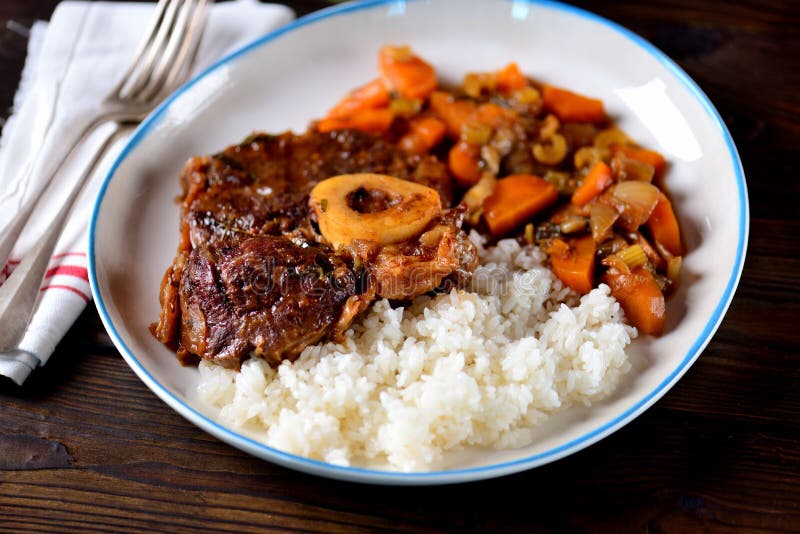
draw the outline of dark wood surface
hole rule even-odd
[[[256,531],[274,529],[353,532],[382,530],[433,531],[646,531],[653,532],[720,531],[800,531],[800,254],[800,173],[800,6],[799,2],[675,0],[629,1],[579,4],[633,29],[674,58],[708,94],[732,131],[746,170],[752,219],[746,265],[736,296],[722,325],[696,364],[664,398],[625,428],[584,451],[538,469],[486,482],[431,488],[385,488],[330,481],[293,472],[247,456],[194,427],[156,398],[124,363],[105,332],[93,306],[84,312],[45,368],[37,370],[23,387],[0,382],[0,531]],[[26,44],[12,29],[49,16],[57,1],[0,0],[0,109],[7,118]],[[321,1],[309,0],[293,4],[301,13],[326,5]]]

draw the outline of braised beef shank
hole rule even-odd
[[[297,357],[307,345],[339,336],[376,296],[402,300],[440,288],[463,285],[477,264],[477,252],[460,228],[463,209],[448,209],[419,236],[406,243],[381,246],[371,242],[356,243],[347,250],[333,251],[317,233],[308,200],[310,190],[319,182],[335,175],[362,172],[386,174],[436,188],[446,209],[452,201],[451,181],[444,165],[432,156],[408,156],[380,136],[347,130],[322,134],[311,130],[304,134],[256,135],[213,156],[191,158],[181,174],[181,236],[177,256],[163,277],[160,298],[162,308],[159,321],[150,327],[154,335],[177,351],[179,359],[187,365],[203,358],[234,368],[250,355],[261,356],[272,364]]]
[[[181,325],[180,346],[190,354],[213,360],[227,366],[236,366],[246,356],[252,353],[276,365],[284,358],[292,358],[308,345],[328,336],[335,337],[350,325],[351,319],[373,299],[374,290],[363,269],[354,269],[347,257],[316,246],[300,246],[281,236],[260,236],[241,240],[218,242],[194,249],[190,254],[180,285]]]

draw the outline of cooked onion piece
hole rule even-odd
[[[682,256],[673,256],[667,260],[667,277],[673,285],[673,288],[675,288],[679,285],[682,260]]]
[[[494,191],[497,181],[493,174],[485,172],[479,181],[466,192],[462,200],[467,208],[467,221],[471,224],[477,224],[483,212],[483,206],[485,201]]]
[[[619,151],[611,160],[611,167],[614,175],[618,181],[639,181],[652,182],[655,172],[655,168],[650,164],[630,158]]]
[[[596,242],[601,243],[611,236],[612,227],[619,217],[619,212],[607,204],[597,203],[591,206],[590,215],[590,226],[592,235]]]
[[[428,187],[408,181],[384,175],[365,173],[335,176],[319,183],[311,191],[310,204],[314,211],[323,237],[335,247],[347,246],[355,240],[368,240],[380,244],[398,243],[419,235],[433,219],[441,214],[441,202],[438,192]]]
[[[624,208],[620,215],[620,220],[623,224],[623,227],[629,230],[634,231],[647,221],[651,214],[659,198],[659,192],[658,188],[647,182],[639,181],[625,181],[617,184],[611,188],[613,198],[622,204]]]

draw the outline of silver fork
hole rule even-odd
[[[67,199],[37,243],[0,287],[0,352],[5,352],[16,347],[27,329],[50,258],[73,205],[89,176],[122,129],[140,123],[147,114],[185,79],[194,60],[205,24],[207,8],[214,0],[159,0],[155,14],[136,53],[132,63],[119,82],[103,100],[98,114],[80,133],[74,142],[54,166],[46,182],[47,188],[80,145],[101,126],[112,122],[115,126],[73,187]],[[38,197],[30,200],[19,211],[0,238],[0,265],[5,265],[10,252],[37,204]]]

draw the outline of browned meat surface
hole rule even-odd
[[[409,156],[379,136],[352,130],[324,133],[313,131],[300,135],[289,133],[277,135],[258,134],[209,158],[196,158],[188,163],[182,179],[184,194],[184,216],[188,224],[192,245],[197,246],[217,240],[268,234],[279,235],[298,228],[308,235],[308,193],[315,184],[332,176],[360,172],[371,172],[389,175],[423,184],[437,190],[446,206],[451,202],[452,192],[445,166],[432,156]]]
[[[151,333],[159,340],[174,350],[178,348],[180,312],[179,291],[181,279],[189,253],[185,251],[179,251],[172,265],[168,267],[162,280],[159,295],[159,301],[161,308],[159,320],[150,326]]]
[[[299,227],[305,228],[308,215],[307,194],[287,192],[281,193],[269,193],[268,189],[254,185],[231,189],[219,189],[210,194],[199,195],[192,203],[186,215],[189,226],[191,242],[196,246],[223,240],[261,235],[282,235],[290,232]]]
[[[328,249],[316,246],[300,246],[283,237],[262,236],[240,240],[210,244],[194,249],[190,254],[180,284],[180,343],[186,360],[190,354],[215,361],[228,367],[238,367],[242,360],[252,353],[275,365],[283,359],[293,359],[307,346],[327,337],[335,337],[348,327],[351,321],[374,298],[374,291],[364,271],[351,266],[347,256],[334,254]]]
[[[394,300],[407,300],[435,290],[447,290],[453,286],[465,286],[478,263],[478,255],[475,247],[461,229],[464,213],[463,206],[446,211],[442,217],[431,223],[428,227],[418,238],[401,243],[379,247],[368,241],[356,243],[354,248],[369,268],[376,284],[376,292],[379,297]]]

